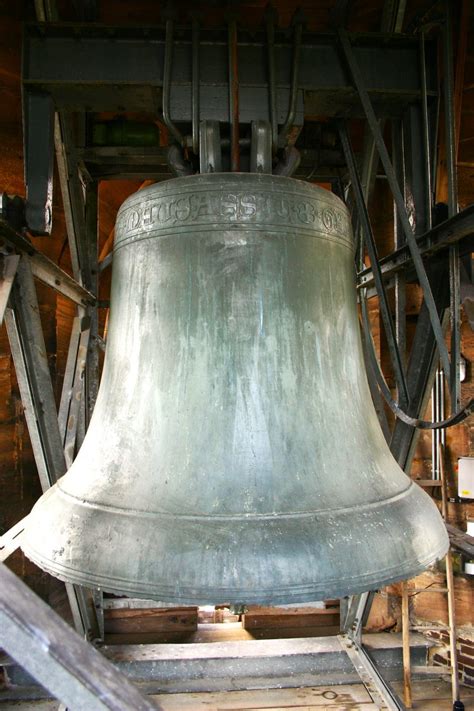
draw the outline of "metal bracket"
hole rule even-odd
[[[391,711],[405,711],[405,707],[382,677],[365,649],[357,644],[354,640],[344,635],[340,635],[338,638],[343,648],[346,652],[364,685],[371,696],[375,704],[382,710],[387,709]]]
[[[200,173],[213,173],[222,171],[222,157],[220,135],[220,125],[218,121],[211,121],[205,120],[200,122],[199,134]]]
[[[49,94],[41,92],[25,91],[23,101],[26,202],[25,215],[27,224],[31,232],[38,235],[50,235],[52,227],[52,204],[54,153],[54,110],[52,98]]]
[[[272,173],[272,128],[270,122],[260,120],[258,121],[253,121],[251,125],[251,147],[250,172],[255,173]]]

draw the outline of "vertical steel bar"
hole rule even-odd
[[[98,293],[98,280],[99,276],[98,257],[98,184],[94,182],[86,185],[85,207],[86,239],[88,259],[90,266],[90,280],[89,289],[94,293]],[[90,319],[90,333],[88,345],[88,353],[85,378],[86,404],[87,424],[90,420],[97,397],[99,385],[99,359],[98,328],[98,309],[96,305],[88,308],[87,312]]]
[[[169,131],[180,145],[184,145],[184,140],[183,136],[171,119],[170,105],[171,85],[172,74],[173,52],[174,30],[174,21],[169,18],[166,22],[165,53],[163,72],[162,106],[163,116],[163,120]]]
[[[230,151],[231,157],[231,171],[236,172],[240,171],[239,130],[239,119],[240,115],[239,102],[239,83],[238,60],[237,31],[237,24],[235,20],[230,20],[228,27],[228,63],[229,85],[229,110],[231,137],[231,147]]]
[[[451,677],[452,697],[453,705],[460,700],[460,696],[458,672],[458,662],[456,644],[457,632],[456,628],[455,609],[454,584],[453,564],[451,551],[449,549],[445,559],[446,563],[446,573],[448,608],[448,619],[449,629]],[[445,450],[443,446],[440,449],[440,471],[442,502],[442,515],[446,523],[448,514],[447,503],[448,499],[447,480],[445,466]]]
[[[45,92],[31,91],[25,87],[23,91],[24,143],[24,157],[26,193],[25,216],[28,227],[33,234],[45,235],[51,233],[52,223],[53,178],[54,168],[54,107],[51,95]]]
[[[71,378],[67,367],[59,412],[59,421],[67,468],[71,466],[74,459],[76,439],[83,393],[83,380],[86,364],[87,352],[90,332],[89,319],[82,319],[76,316],[68,359],[73,360]],[[66,373],[69,378],[66,382]],[[79,324],[77,329],[76,320]],[[77,331],[77,337],[74,332]]]
[[[20,258],[19,254],[9,256],[0,256],[0,326],[3,321],[4,317],[17,269]]]
[[[456,143],[454,109],[454,84],[453,61],[453,52],[452,35],[453,31],[452,22],[452,3],[448,0],[444,3],[446,12],[443,34],[443,66],[444,76],[443,89],[446,141],[446,165],[448,177],[448,212],[450,217],[457,213],[457,185],[456,162]]]
[[[62,449],[46,355],[43,337],[39,320],[39,309],[33,310],[32,323],[25,327],[25,321],[19,307],[15,304],[15,311],[9,307],[4,315],[17,378],[34,456],[42,489],[44,493],[65,470],[66,466]],[[81,601],[82,590],[66,583],[66,590],[76,629],[85,636],[91,625]],[[19,282],[25,285],[25,296],[29,296],[32,304],[31,284],[28,279]],[[31,340],[33,333],[35,340]]]
[[[73,135],[70,115],[63,111],[61,115],[57,114],[55,120],[55,139],[57,163],[62,195],[65,219],[74,278],[82,285],[86,282],[89,269],[84,251],[85,235],[84,206],[84,193],[77,166],[77,162],[73,145]]]
[[[432,229],[432,196],[431,173],[431,158],[430,131],[428,107],[427,79],[426,72],[425,39],[425,34],[423,29],[421,30],[419,41],[420,66],[421,84],[422,125],[423,131],[423,144],[426,191],[426,231]]]
[[[200,40],[199,33],[199,23],[197,19],[193,17],[192,24],[192,148],[195,155],[199,154],[199,128],[200,106],[200,66],[199,62],[200,58],[199,44]]]
[[[405,275],[401,272],[397,272],[395,276],[395,331],[398,348],[400,355],[400,359],[404,369],[406,368],[406,284]],[[392,122],[392,159],[395,172],[405,200],[405,168],[403,134],[403,123],[395,118]],[[394,202],[393,218],[394,222],[394,248],[397,249],[405,244],[405,238],[396,207]],[[400,392],[397,397],[400,398]]]
[[[28,256],[24,255],[18,265],[17,274],[11,297],[11,303],[14,310],[25,365],[39,433],[48,470],[49,485],[53,483],[64,473],[66,469],[58,423],[54,392],[50,373],[34,281]]]
[[[400,402],[406,407],[408,400],[408,391],[403,367],[397,345],[394,326],[382,277],[374,238],[366,205],[363,196],[356,164],[346,126],[342,121],[339,125],[339,133],[344,154],[358,211],[364,237],[372,267],[383,321],[386,333],[391,360],[400,396]]]
[[[375,143],[393,194],[418,279],[422,288],[431,323],[443,366],[449,373],[450,367],[448,354],[432,291],[418,247],[408,219],[404,202],[380,129],[370,98],[366,90],[362,75],[351,46],[347,33],[343,30],[339,30],[338,34],[343,52],[355,86],[358,92],[363,109],[373,135]]]
[[[60,433],[64,449],[64,444],[67,427],[68,417],[74,382],[74,377],[76,366],[81,330],[81,318],[77,316],[74,319],[71,332],[67,358],[63,381],[60,403],[58,413],[58,421]]]
[[[275,19],[276,11],[270,4],[266,6],[265,14],[267,37],[268,77],[269,75],[269,109],[272,137],[272,154],[275,155],[278,147],[278,127],[277,104],[276,72],[275,63],[274,43],[275,27]]]
[[[445,2],[446,18],[443,34],[444,106],[446,138],[446,161],[448,180],[448,214],[450,218],[458,212],[457,193],[455,117],[454,116],[454,86],[452,32],[452,2]],[[449,376],[451,400],[451,412],[457,411],[460,403],[460,304],[460,270],[459,249],[458,245],[452,245],[449,249],[451,331],[451,366]]]
[[[299,70],[303,25],[301,19],[298,18],[294,26],[293,45],[293,52],[291,74],[291,83],[289,105],[287,116],[284,124],[279,133],[278,142],[281,147],[285,147],[287,142],[287,138],[290,131],[296,115],[296,103],[298,91],[298,84]]]
[[[42,490],[45,491],[54,483],[54,479],[50,478],[50,473],[35,412],[33,396],[28,376],[27,366],[22,346],[17,320],[14,312],[11,308],[7,308],[5,314],[5,321],[20,394],[34,457]]]

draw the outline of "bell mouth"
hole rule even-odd
[[[449,546],[446,530],[438,526],[438,513],[435,507],[431,522],[427,519],[425,493],[412,482],[402,494],[375,506],[339,511],[322,511],[311,515],[234,519],[205,517],[157,516],[150,527],[150,514],[102,507],[92,506],[64,493],[58,485],[49,490],[33,510],[29,531],[39,530],[35,524],[36,515],[42,523],[40,536],[26,536],[22,546],[25,553],[38,566],[62,580],[117,594],[179,604],[292,604],[360,593],[413,577],[444,556]],[[100,547],[93,543],[106,535],[108,544]],[[60,523],[66,520],[79,522],[75,529]],[[421,506],[424,510],[423,518],[417,516]]]

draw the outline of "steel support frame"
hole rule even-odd
[[[57,122],[56,143],[57,149],[64,162],[62,173],[63,177],[62,184],[68,182],[69,203],[76,203],[76,209],[69,207],[70,217],[68,222],[68,232],[75,233],[79,232],[85,234],[85,239],[81,240],[79,246],[74,241],[70,241],[71,245],[71,253],[78,255],[74,258],[76,263],[75,274],[93,293],[97,293],[97,290],[93,288],[95,279],[94,272],[94,254],[90,251],[91,243],[88,249],[88,234],[92,234],[92,226],[95,220],[90,215],[94,213],[94,207],[93,207],[88,219],[86,216],[84,195],[88,188],[83,183],[77,169],[77,156],[73,155],[70,149],[73,145],[70,115],[68,124],[66,119],[59,118]],[[367,655],[363,648],[358,648],[363,617],[368,614],[368,607],[370,603],[370,597],[367,593],[367,596],[361,596],[359,600],[354,598],[351,602],[350,608],[345,623],[347,625],[350,619],[353,619],[352,626],[356,641],[354,643],[357,654],[367,657]],[[417,340],[423,344],[423,335],[430,320],[426,316],[426,306],[423,312],[419,319],[423,321],[420,324],[420,335]],[[411,258],[406,254],[406,250],[398,250],[403,253],[403,258],[399,255],[394,259],[401,258],[394,270],[399,270],[408,266],[411,262]],[[410,378],[417,381],[417,383],[414,389],[419,391],[421,386],[416,378],[416,373],[412,373],[409,366],[407,378],[410,382]],[[427,238],[427,251],[430,252],[434,251],[431,239]],[[85,250],[81,258],[80,256],[81,244]],[[82,270],[79,266],[81,262],[86,266]],[[400,706],[390,706],[389,704],[388,708],[403,708]],[[96,370],[96,364],[92,364],[92,368],[95,373]],[[89,404],[89,411],[93,403],[93,397]],[[439,242],[437,246],[444,246],[444,242]],[[435,351],[435,346],[431,342],[431,349]],[[426,383],[422,388],[426,393]],[[67,194],[65,200],[66,204],[68,200]],[[438,313],[443,314],[442,309]],[[394,445],[394,451],[396,451],[396,445]],[[95,382],[97,376],[94,374]],[[412,125],[409,121],[408,126]],[[71,227],[69,223],[73,223]],[[369,664],[373,663],[369,660]],[[81,332],[84,333],[86,329]],[[431,357],[433,360],[433,353]]]
[[[76,711],[104,710],[121,711],[132,709],[139,711],[152,711],[161,708],[140,693],[137,688],[100,653],[77,634],[15,575],[0,562],[0,585],[2,592],[0,599],[0,643],[3,649],[14,658],[47,689],[67,706]]]
[[[421,69],[424,85],[421,107],[410,106],[404,121],[404,139],[394,131],[392,147],[393,170],[383,150],[380,127],[376,123],[373,111],[345,32],[340,32],[341,44],[353,78],[360,95],[373,137],[369,144],[364,165],[365,193],[369,194],[370,173],[374,170],[373,150],[376,144],[387,174],[398,208],[395,212],[395,248],[402,252],[404,239],[412,242],[410,260],[417,261],[417,276],[420,276],[420,253],[407,229],[407,216],[401,209],[403,199],[414,207],[414,232],[418,235],[431,231],[431,183],[424,178],[430,174],[429,127],[427,123],[424,44],[421,48],[422,60]],[[440,335],[445,332],[447,309],[446,268],[438,264],[431,273],[429,281],[424,274],[420,282],[426,295],[419,318],[407,376],[408,394],[408,411],[418,418],[426,405],[439,355],[437,345],[442,346]],[[360,632],[363,618],[369,614],[371,597],[367,594],[348,599],[342,627],[349,635],[340,639],[347,642],[347,650],[365,684],[364,674],[368,674],[368,682],[381,694],[387,708],[402,709],[403,705],[383,679],[360,641]],[[459,392],[456,385],[457,373],[456,368],[459,349],[459,247],[457,234],[449,248],[450,266],[451,314],[453,338],[452,352],[456,360],[450,369],[453,412],[459,407]],[[410,468],[418,431],[397,419],[390,444],[392,452],[405,470]],[[356,199],[360,223],[367,239],[370,253],[370,228],[363,199],[363,192],[354,165],[351,170],[349,154],[349,174],[352,185],[356,184]],[[395,274],[397,332],[396,347],[405,345],[404,328],[398,328],[400,297],[404,295],[404,276],[398,269]],[[370,254],[372,267],[368,271],[375,284],[383,308],[385,295],[379,262],[374,263],[374,255]],[[411,150],[413,143],[424,146],[424,160],[418,163],[412,159],[415,154],[418,159],[420,152]],[[445,74],[449,72],[449,62],[446,58],[452,49],[445,39]],[[403,198],[396,195],[397,179],[403,186]],[[449,103],[449,91],[451,82],[447,80],[445,90],[445,101]],[[390,323],[386,324],[389,341],[393,345]],[[449,126],[454,124],[448,120],[447,142],[450,146]],[[425,241],[432,248],[431,233]],[[450,203],[455,202],[450,189]],[[346,159],[351,150],[345,147]],[[451,206],[450,218],[456,213]],[[448,27],[445,38],[451,34]],[[408,166],[403,156],[408,156]],[[403,151],[397,152],[400,144]],[[341,137],[344,146],[344,133]],[[387,169],[392,170],[391,177]]]
[[[74,137],[75,128],[72,111],[77,111],[79,123],[84,121],[83,108],[87,104],[90,110],[147,110],[158,111],[162,93],[165,116],[173,115],[172,127],[180,144],[185,140],[175,122],[190,121],[193,125],[192,145],[196,142],[196,110],[201,120],[230,121],[227,67],[228,37],[213,33],[211,42],[201,30],[198,59],[200,86],[199,106],[196,101],[196,31],[181,33],[179,41],[173,38],[169,19],[165,34],[156,28],[138,30],[76,26],[73,32],[70,25],[27,25],[24,36],[23,79],[25,114],[25,183],[32,188],[27,204],[28,225],[38,233],[47,234],[51,231],[51,218],[39,220],[38,212],[50,213],[52,182],[53,132],[75,279],[87,286],[90,281],[88,260],[82,250],[85,229],[83,205],[86,175],[81,175]],[[292,45],[280,30],[251,36],[242,31],[235,38],[231,59],[240,54],[238,68],[239,122],[270,121],[273,135],[280,125],[291,146],[304,120],[304,114],[337,116],[342,106],[353,115],[361,113],[356,93],[348,81],[342,61],[338,54],[335,34],[306,34],[303,41],[300,21],[294,28],[295,41]],[[356,38],[354,50],[368,83],[368,92],[380,109],[389,115],[399,112],[410,101],[420,96],[422,89],[418,69],[418,43],[410,39],[361,35]],[[34,145],[41,133],[50,137],[39,153],[26,149]],[[36,101],[49,110],[37,111],[33,122],[28,107]],[[272,58],[270,84],[265,56],[271,46]],[[232,80],[238,75],[234,60],[229,66]],[[429,89],[434,89],[434,72],[427,78]],[[97,73],[100,65],[100,83]],[[54,119],[53,108],[58,112]]]
[[[55,399],[41,323],[39,308],[30,260],[29,256],[23,255],[18,263],[14,282],[11,291],[9,304],[5,313],[5,321],[25,416],[42,489],[46,491],[66,470],[66,464],[58,420]],[[76,627],[84,636],[94,638],[98,636],[98,625],[89,600],[90,594],[81,588],[66,583],[66,589]]]

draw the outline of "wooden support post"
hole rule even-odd
[[[404,691],[404,703],[407,708],[412,708],[411,672],[410,653],[409,608],[408,584],[406,580],[402,582],[402,633],[403,655],[403,669]]]
[[[453,567],[451,550],[448,550],[446,557],[446,580],[448,607],[448,618],[450,645],[450,656],[452,699],[454,704],[460,700],[456,640],[457,636],[456,632],[454,582]],[[446,522],[447,517],[447,485],[445,467],[445,452],[444,447],[440,446],[440,469],[442,501],[442,516]]]

